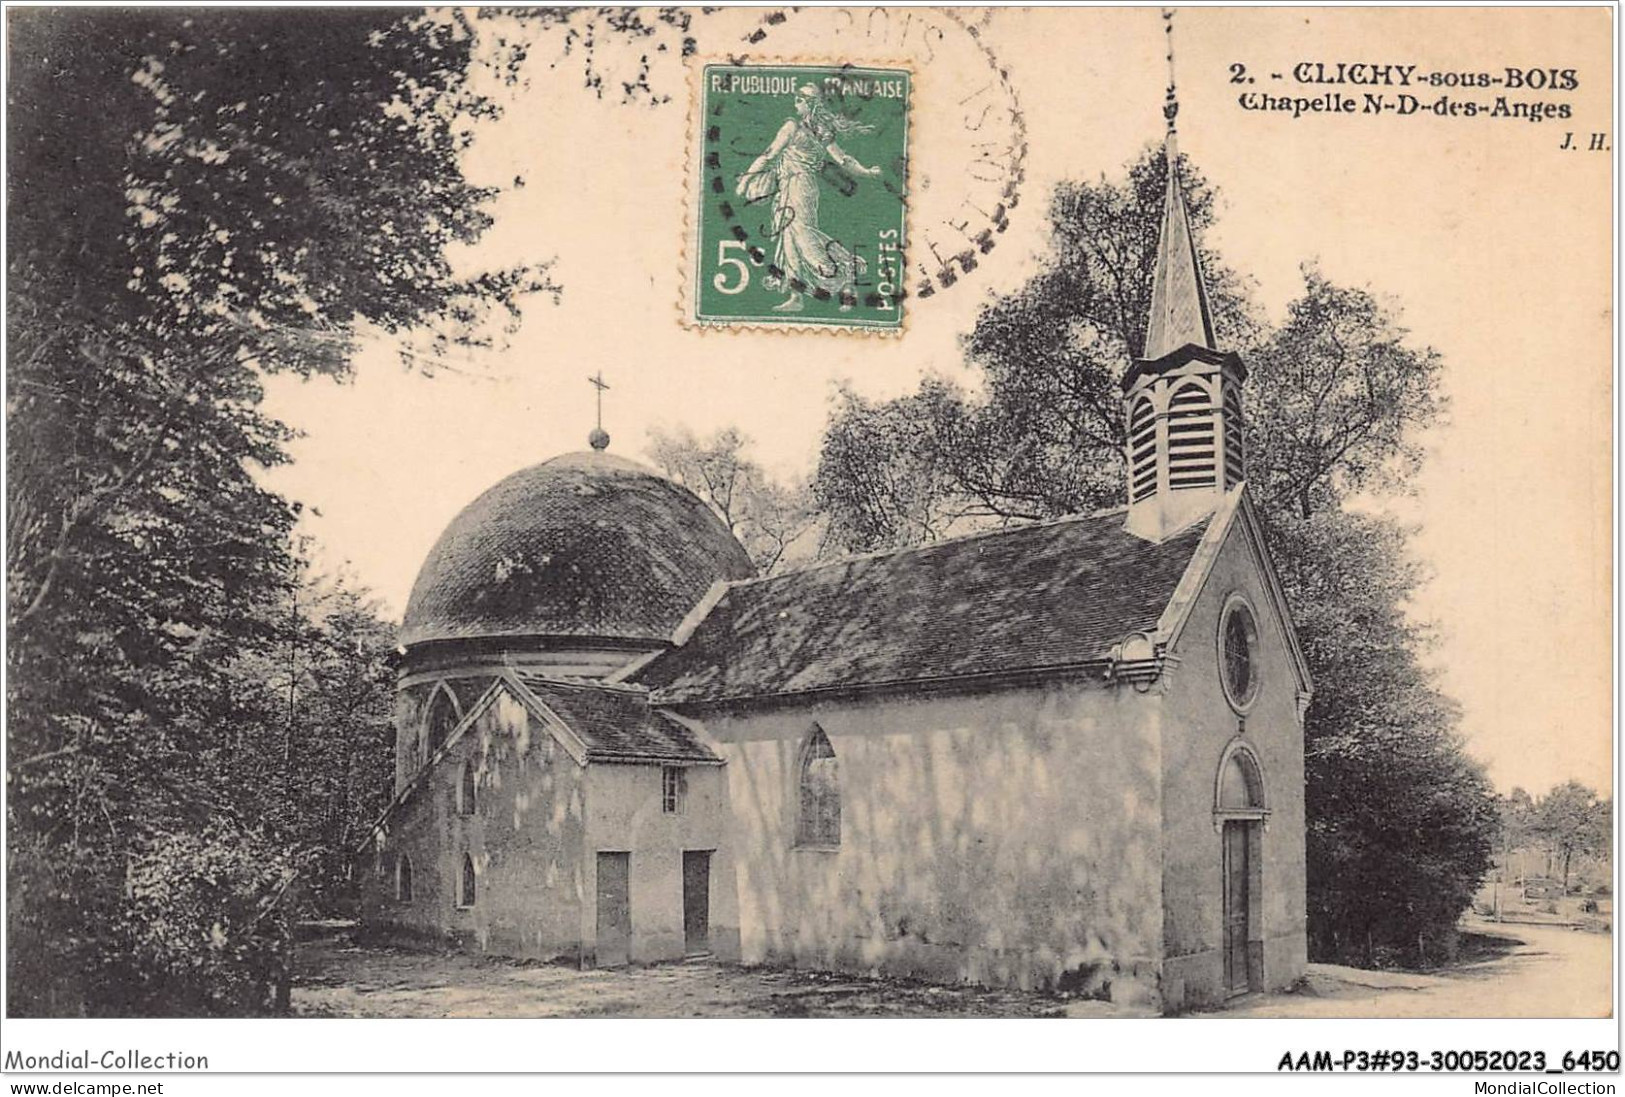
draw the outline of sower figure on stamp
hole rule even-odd
[[[764,283],[770,290],[787,289],[788,299],[773,308],[777,312],[799,312],[804,308],[801,288],[826,290],[840,298],[842,312],[853,307],[855,279],[866,271],[865,261],[819,228],[819,175],[826,162],[833,161],[857,177],[876,178],[882,173],[879,167],[865,167],[836,143],[841,135],[873,133],[873,127],[835,114],[823,101],[815,85],[800,86],[795,101],[796,117],[785,122],[767,150],[757,157],[736,183],[736,192],[750,201],[773,199],[773,230],[778,236],[773,262],[778,272]]]

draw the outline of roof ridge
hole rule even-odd
[[[648,695],[650,691],[646,686],[624,682],[608,682],[601,679],[570,676],[553,675],[520,667],[509,667],[524,682],[538,682],[565,689],[586,690],[600,689],[608,691],[639,695]]]
[[[1102,660],[1125,634],[1154,630],[1212,519],[1199,517],[1187,530],[1158,543],[1125,531],[1120,508],[953,537],[938,554],[911,549],[878,554],[874,566],[822,567],[804,578],[742,591],[726,610],[712,613],[685,645],[661,654],[638,679],[652,689],[651,705],[687,705],[730,698],[864,688],[947,688],[945,683],[973,681],[1008,684],[1047,668]]]
[[[1078,512],[1051,518],[1024,520],[1012,524],[948,536],[920,544],[875,550],[843,556],[835,559],[815,562],[774,574],[729,581],[725,584],[729,590],[769,582],[824,569],[863,561],[925,552],[941,547],[973,540],[1013,534],[1031,529],[1064,525],[1108,517],[1114,514],[1125,514],[1128,508],[1125,504],[1088,512]]]

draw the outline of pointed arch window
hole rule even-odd
[[[458,814],[465,816],[473,816],[476,812],[477,783],[475,767],[473,759],[466,759],[461,769],[458,788],[457,803]]]
[[[1201,381],[1189,380],[1174,392],[1169,404],[1168,439],[1169,485],[1175,490],[1210,487],[1216,482],[1216,441],[1214,429],[1212,398]]]
[[[839,846],[841,833],[841,803],[838,762],[833,746],[821,728],[815,725],[802,749],[799,770],[799,811],[797,833],[797,846],[813,848],[833,848]]]
[[[396,862],[395,885],[395,899],[402,902],[410,902],[413,898],[413,874],[410,856],[402,851]]]
[[[455,699],[443,684],[437,687],[430,700],[424,723],[426,744],[425,757],[431,755],[446,742],[460,718]]]
[[[459,894],[459,907],[471,907],[475,905],[477,890],[477,880],[474,864],[470,855],[466,852],[462,859],[462,864]]]
[[[1156,437],[1156,416],[1154,407],[1149,395],[1142,394],[1133,404],[1129,419],[1130,492],[1133,503],[1155,494],[1157,486]]]

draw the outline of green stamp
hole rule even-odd
[[[702,68],[697,119],[699,148],[688,317],[697,324],[897,330],[902,328],[910,74],[906,69],[804,64],[762,65],[707,64]]]

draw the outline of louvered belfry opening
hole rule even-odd
[[[1169,486],[1174,491],[1213,487],[1215,483],[1217,451],[1212,401],[1205,385],[1192,379],[1177,388],[1170,399],[1168,420]]]
[[[1246,370],[1237,356],[1197,345],[1187,345],[1157,361],[1140,360],[1126,377],[1123,408],[1127,439],[1125,449],[1129,511],[1125,524],[1134,533],[1158,541],[1214,508],[1225,493],[1243,482],[1245,476],[1244,423],[1240,391]]]
[[[1153,401],[1143,394],[1133,405],[1129,423],[1130,476],[1131,482],[1130,493],[1131,501],[1138,502],[1155,494],[1157,487],[1157,418]]]
[[[1239,384],[1228,380],[1224,385],[1223,407],[1224,411],[1224,466],[1227,487],[1235,486],[1245,479],[1244,437],[1244,424]]]

